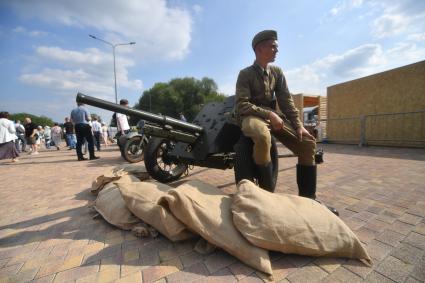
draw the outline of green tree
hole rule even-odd
[[[42,115],[43,116],[37,116],[32,114],[24,113],[14,113],[16,114],[11,114],[9,119],[14,121],[19,120],[22,122],[20,123],[24,123],[26,117],[32,118],[31,119],[31,121],[37,125],[43,126],[50,126],[50,127],[54,125],[54,121],[50,118]]]
[[[172,80],[167,83],[160,82],[155,84],[151,89],[144,91],[138,102],[135,106],[135,108],[145,111],[149,111],[153,113],[160,113],[171,117],[178,118],[181,111],[184,114],[188,121],[192,121],[196,115],[206,103],[216,101],[222,101],[225,99],[225,95],[218,93],[218,88],[214,80],[206,77],[199,80],[192,77],[186,77],[184,78],[177,78]],[[138,118],[132,117],[132,124],[137,122]]]

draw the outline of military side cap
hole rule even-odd
[[[274,30],[265,30],[260,32],[255,35],[252,41],[252,47],[254,51],[256,46],[256,45],[263,41],[272,39],[277,40],[277,32]]]

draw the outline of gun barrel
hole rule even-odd
[[[202,133],[204,128],[198,125],[186,122],[173,118],[163,115],[159,115],[144,111],[130,108],[119,105],[108,101],[93,97],[81,93],[77,93],[76,102],[82,103],[104,109],[128,115],[137,117],[144,120],[164,126],[170,126],[177,129],[191,133]]]

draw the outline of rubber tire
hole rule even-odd
[[[160,182],[164,183],[168,183],[179,179],[182,175],[187,169],[187,165],[183,163],[172,163],[176,166],[172,172],[168,170],[163,170],[158,163],[158,156],[162,150],[161,147],[164,144],[170,145],[171,141],[167,139],[155,137],[151,137],[148,143],[145,148],[144,161],[146,169],[150,176]],[[164,151],[165,155],[168,153]]]
[[[240,138],[234,147],[235,153],[234,169],[235,177],[235,181],[237,185],[242,179],[247,179],[257,184],[257,185],[261,183],[257,168],[252,156],[253,150],[253,141],[242,134]],[[277,181],[279,163],[278,156],[278,152],[276,143],[276,139],[272,136],[272,144],[270,152],[273,166],[272,173],[273,171],[273,189],[275,189]]]
[[[138,156],[133,155],[129,149],[129,148],[134,145],[134,146],[138,145],[143,138],[140,136],[134,136],[126,141],[122,151],[122,157],[127,161],[130,163],[137,163],[143,160],[144,158],[144,150],[146,146],[147,143],[144,139],[142,145],[141,152]]]

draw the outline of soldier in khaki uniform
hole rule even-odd
[[[316,187],[316,175],[315,154],[316,144],[315,139],[303,126],[299,118],[299,113],[295,107],[281,68],[268,64],[274,61],[278,51],[277,32],[272,30],[264,30],[255,35],[252,41],[252,45],[256,58],[252,65],[240,71],[236,86],[236,117],[245,136],[250,137],[254,141],[253,158],[263,178],[271,181],[272,171],[272,165],[270,153],[271,143],[271,134],[294,153],[298,157],[297,172],[297,182],[299,189],[299,195],[310,198],[315,199]],[[271,183],[264,185],[264,189],[271,191]]]

